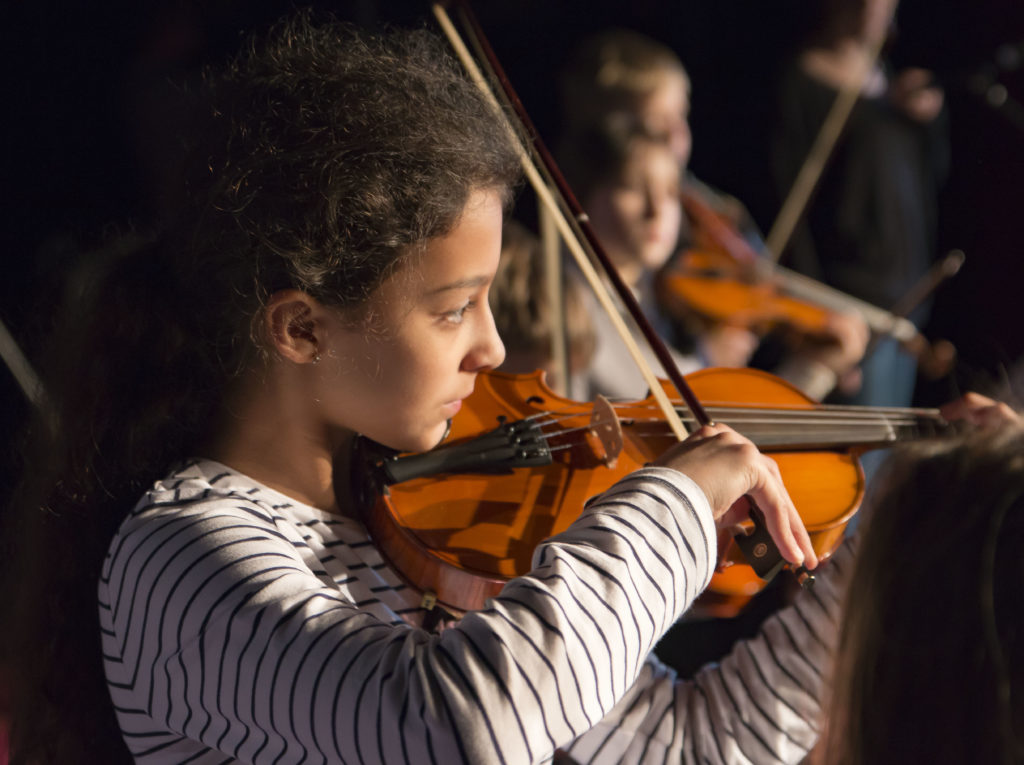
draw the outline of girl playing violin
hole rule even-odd
[[[581,761],[799,762],[816,740],[821,663],[831,646],[840,585],[829,576],[729,657],[684,684],[648,652],[706,585],[715,562],[716,527],[731,527],[745,512],[744,494],[756,500],[785,559],[814,568],[816,557],[773,463],[727,426],[709,426],[587,504],[569,530],[539,545],[531,572],[508,583],[499,596],[436,633],[424,629],[422,595],[391,568],[354,514],[347,468],[356,434],[397,450],[427,450],[439,442],[479,376],[500,363],[504,354],[487,302],[498,261],[503,213],[518,177],[517,156],[500,121],[429,34],[414,31],[377,38],[298,15],[251,45],[192,92],[194,141],[182,163],[182,196],[156,239],[115,260],[58,342],[48,386],[54,413],[37,426],[38,451],[20,496],[19,556],[9,660],[14,674],[13,762],[419,762],[544,762],[560,748]]]
[[[694,223],[683,212],[679,188],[703,199],[743,236],[760,245],[760,234],[739,201],[715,192],[686,171],[693,143],[688,122],[690,81],[678,56],[659,42],[631,30],[615,29],[587,38],[577,49],[563,74],[564,120],[560,161],[603,245],[625,274],[634,274],[631,286],[672,345],[687,356],[678,360],[688,371],[704,366],[747,366],[761,339],[755,328],[730,323],[707,323],[692,313],[670,308],[655,287],[657,272],[682,250],[694,244]],[[831,313],[822,332],[814,337],[790,337],[768,364],[814,399],[821,399],[838,383],[856,386],[856,369],[867,343],[867,328],[857,316]],[[598,391],[614,395],[642,395],[642,391],[626,390],[624,381],[602,379],[608,374],[624,376],[623,365],[609,361],[624,354],[613,334],[599,330],[593,383]]]

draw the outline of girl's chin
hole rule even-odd
[[[433,431],[428,439],[428,445],[424,446],[424,451],[434,448],[442,443],[450,431],[450,421],[445,421],[437,431]]]
[[[385,445],[402,452],[414,453],[428,451],[441,443],[448,434],[450,427],[449,422],[445,421],[428,431],[418,434],[410,434]]]
[[[659,251],[660,252],[648,253],[644,260],[645,266],[650,270],[657,270],[663,267],[668,261],[671,255],[671,252],[667,252]]]

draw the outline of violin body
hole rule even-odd
[[[692,225],[693,246],[677,254],[659,274],[658,294],[663,307],[678,319],[697,317],[708,323],[740,326],[762,333],[781,326],[808,336],[826,336],[829,314],[857,313],[874,334],[892,336],[916,356],[927,355],[927,342],[909,320],[776,264],[770,258],[764,257],[729,222],[695,191],[685,188],[679,193],[682,205]]]
[[[663,306],[679,320],[695,315],[713,324],[744,327],[760,334],[782,326],[810,335],[823,335],[827,332],[829,312],[823,307],[785,295],[773,281],[759,278],[726,252],[716,249],[689,249],[679,254],[659,276],[659,299]]]
[[[764,273],[762,257],[728,220],[708,203],[698,191],[684,186],[680,192],[680,202],[691,224],[691,247],[677,253],[660,273],[658,280],[658,297],[663,307],[678,319],[687,320],[695,316],[707,323],[741,327],[763,335],[780,325],[805,334],[824,334],[830,312],[821,305],[787,296],[775,279]]]
[[[441,603],[458,612],[478,609],[512,577],[529,572],[534,549],[541,540],[565,530],[579,515],[585,501],[670,448],[677,440],[651,398],[614,406],[622,434],[622,450],[613,457],[594,432],[594,405],[562,398],[545,386],[541,371],[526,376],[492,372],[479,375],[475,391],[455,418],[445,444],[464,442],[505,422],[531,417],[553,421],[548,438],[553,457],[550,465],[512,469],[505,473],[452,474],[419,478],[388,486],[364,515],[369,532],[387,559],[414,587],[435,593]],[[839,545],[845,525],[859,507],[864,491],[864,477],[853,449],[813,450],[775,446],[769,436],[761,448],[778,463],[784,482],[801,514],[820,559],[826,557]],[[729,412],[758,411],[768,404],[796,414],[817,408],[816,404],[785,382],[757,370],[708,369],[686,377],[696,393],[715,411],[716,420],[730,424]],[[720,549],[721,567],[702,601],[707,614],[733,615],[763,585],[728,538],[728,549]]]

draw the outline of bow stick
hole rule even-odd
[[[567,246],[626,345],[677,438],[683,441],[688,431],[643,356],[592,264],[592,259],[598,262],[624,305],[693,415],[693,429],[713,423],[672,359],[667,347],[648,321],[632,292],[624,282],[600,244],[590,225],[589,220],[536,131],[465,0],[454,0],[463,23],[471,33],[471,39],[488,64],[493,77],[500,85],[508,107],[516,116],[529,139],[524,147],[524,138],[506,118],[506,126],[519,152],[524,171],[539,198],[551,215]],[[741,533],[733,537],[757,574],[765,579],[771,578],[785,563],[766,527],[763,515],[749,495],[750,516],[755,528],[751,534]],[[436,2],[432,7],[434,15],[463,65],[484,96],[503,114],[507,115],[485,76],[457,30],[444,6]],[[802,565],[795,570],[801,584],[810,584],[814,579]],[[535,155],[545,171],[547,180],[534,160]],[[551,189],[553,184],[560,194],[557,201]],[[563,214],[563,204],[570,214]]]

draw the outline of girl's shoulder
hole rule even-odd
[[[320,510],[293,499],[224,464],[208,459],[192,459],[172,468],[167,475],[154,483],[139,500],[126,519],[122,529],[122,534],[129,528],[161,518],[205,517],[243,518],[247,521],[276,528],[316,526],[341,529],[352,525],[352,531],[366,532],[356,521]]]
[[[320,572],[326,560],[336,560],[341,568],[356,565],[375,565],[382,562],[364,526],[354,519],[326,512],[301,503],[274,490],[227,466],[211,460],[198,459],[186,462],[174,468],[147,491],[123,521],[110,543],[108,565],[113,569],[134,557],[157,555],[163,558],[177,557],[181,566],[187,566],[191,560],[207,555],[220,558],[229,547],[237,555],[273,552],[295,558],[312,571]]]
[[[269,516],[275,508],[287,509],[294,502],[225,465],[208,459],[193,459],[177,465],[164,477],[156,481],[144,494],[133,509],[129,517],[151,517],[171,513],[207,511],[212,505],[238,505],[249,511]]]

